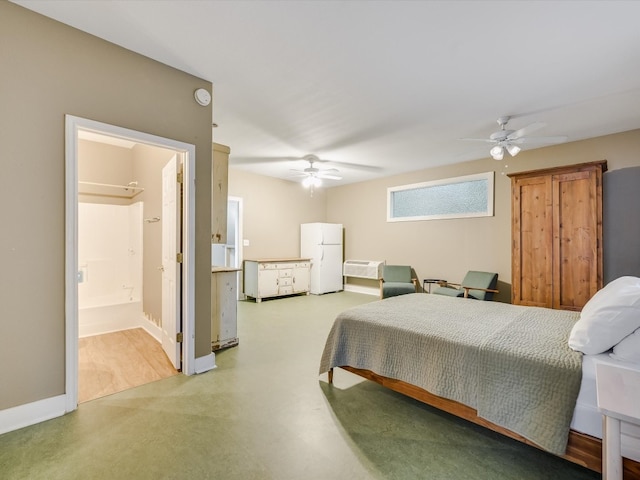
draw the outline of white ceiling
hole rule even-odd
[[[319,166],[339,168],[343,181],[327,181],[325,185],[337,185],[490,156],[487,144],[459,140],[464,137],[487,137],[498,128],[497,117],[511,114],[510,128],[516,129],[540,120],[548,125],[535,136],[566,135],[571,141],[640,128],[640,1],[206,1],[16,0],[18,4],[214,83],[214,141],[231,146],[231,164],[261,174],[290,178],[290,169],[305,167],[290,160],[312,153],[332,162]]]

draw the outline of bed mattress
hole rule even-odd
[[[584,355],[582,363],[582,376],[581,385],[571,425],[571,429],[602,439],[602,416],[597,407],[597,396],[595,366],[598,361],[615,365],[622,363],[611,358],[608,353],[594,355]],[[622,450],[623,456],[640,462],[640,426],[622,422]]]

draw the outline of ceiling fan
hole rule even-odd
[[[505,149],[511,156],[515,156],[523,149],[518,145],[529,144],[555,144],[565,142],[568,138],[565,136],[529,137],[527,135],[544,127],[546,124],[540,122],[536,122],[517,130],[506,129],[506,126],[511,117],[509,116],[503,116],[496,120],[501,129],[493,133],[487,138],[483,139],[473,138],[465,138],[462,140],[479,141],[494,144],[490,151],[491,156],[496,160],[503,160]]]
[[[303,159],[309,162],[309,166],[303,169],[290,169],[298,176],[303,177],[302,185],[307,188],[311,187],[312,188],[321,186],[322,182],[322,179],[339,180],[343,178],[337,175],[334,175],[340,172],[335,168],[321,169],[314,166],[314,162],[322,162],[316,155],[310,154],[303,157]]]

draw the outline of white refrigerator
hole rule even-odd
[[[326,223],[309,223],[301,225],[301,258],[311,258],[310,283],[310,294],[320,294],[339,291],[343,290],[342,264],[343,260],[343,225]]]

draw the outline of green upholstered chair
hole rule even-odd
[[[383,265],[382,273],[382,277],[380,280],[380,298],[386,298],[411,293],[416,293],[417,289],[417,278],[412,278],[412,271],[410,266],[396,265]]]
[[[432,294],[446,295],[448,296],[470,298],[489,301],[493,299],[493,294],[499,292],[496,290],[498,275],[497,273],[477,271],[469,271],[460,284],[441,282],[439,286],[432,291]]]

